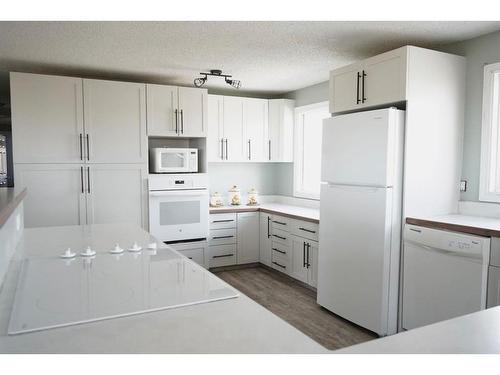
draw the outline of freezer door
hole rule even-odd
[[[384,188],[321,185],[320,234],[318,264],[318,303],[333,312],[346,319],[381,335],[388,335],[388,314],[389,284],[398,280],[390,280],[391,237],[392,231],[398,228],[392,228],[392,214],[391,205],[393,192],[393,188]]]
[[[338,184],[372,186],[393,186],[398,175],[396,169],[401,164],[397,162],[397,158],[402,158],[403,111],[392,108],[356,113],[325,119],[323,123],[322,164],[322,181]]]

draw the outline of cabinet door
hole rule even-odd
[[[238,223],[237,236],[237,260],[238,264],[243,264],[248,263],[259,262],[259,212],[251,212],[249,213],[238,213],[237,218]]]
[[[362,70],[361,66],[357,64],[354,64],[344,68],[330,72],[330,112],[333,113],[351,110],[361,107],[361,78],[358,76]]]
[[[14,169],[16,185],[26,187],[29,192],[24,201],[24,217],[26,227],[77,225],[86,224],[85,212],[85,180],[84,167],[80,164],[16,164]]]
[[[294,117],[294,101],[286,99],[274,99],[269,100],[268,117],[268,139],[267,150],[265,150],[267,159],[273,162],[293,162],[293,139]]]
[[[487,299],[487,308],[488,308],[500,305],[500,267],[489,266],[489,270],[488,275]]]
[[[307,250],[306,247],[307,241],[302,238],[295,236],[291,236],[291,250],[292,260],[291,265],[290,276],[299,280],[306,283],[308,282],[307,254]]]
[[[207,119],[207,96],[208,94],[206,89],[191,88],[185,87],[178,87],[179,119],[179,135],[187,137],[206,137]]]
[[[386,104],[405,100],[406,63],[406,59],[400,54],[388,53],[367,60],[363,68],[366,75],[363,82],[364,101],[363,106],[372,106]]]
[[[139,163],[146,162],[147,157],[145,84],[85,79],[83,83],[84,87],[84,123],[87,140],[86,147],[88,151],[87,160],[92,163]]]
[[[309,267],[308,268],[308,284],[314,287],[317,287],[318,263],[318,242],[312,241],[308,241],[309,247],[309,252],[307,255],[307,248],[306,251],[306,257],[308,254],[308,259],[307,257]]]
[[[244,156],[243,149],[243,98],[237,97],[224,96],[223,101],[224,108],[223,113],[223,124],[224,146],[225,159],[229,161],[240,161],[244,160]]]
[[[174,86],[147,84],[147,134],[150,136],[177,136],[179,127],[178,98],[178,88]]]
[[[264,213],[260,213],[260,240],[259,253],[260,251],[259,259],[260,263],[270,266],[272,265],[271,260],[271,247],[272,243],[271,230],[271,215]]]
[[[78,78],[19,73],[10,73],[13,145],[13,159],[15,163],[77,163],[83,161],[83,156],[80,142],[83,135],[83,114],[82,79]]]
[[[207,147],[208,162],[215,162],[223,160],[224,145],[223,142],[223,97],[218,95],[208,95],[208,124]]]
[[[268,100],[251,98],[243,98],[243,136],[245,144],[245,156],[248,161],[263,161],[268,160],[267,138],[268,122]]]
[[[132,223],[147,228],[146,221],[146,198],[147,170],[146,165],[132,164],[96,164],[94,165],[86,166],[88,175],[87,181],[87,208],[88,222],[93,224],[114,223]]]

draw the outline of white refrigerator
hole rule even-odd
[[[338,116],[324,120],[323,125],[319,251],[318,258],[318,303],[336,314],[381,336],[397,333],[399,258],[401,243],[402,187],[404,133],[404,111],[393,108],[387,108]]]

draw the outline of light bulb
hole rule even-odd
[[[194,80],[194,84],[196,87],[200,87],[204,85],[206,81],[206,77],[202,78],[197,78]]]

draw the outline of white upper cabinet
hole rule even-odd
[[[18,73],[10,73],[13,144],[13,155],[15,163],[76,163],[83,160],[83,113],[82,82],[81,78],[51,76],[34,74]]]
[[[147,110],[148,136],[165,137],[205,137],[207,134],[207,115],[208,105],[207,101],[208,95],[206,89],[147,84]]]
[[[224,160],[224,145],[225,147],[223,136],[223,100],[224,100],[223,96],[217,95],[208,95],[208,123],[207,146],[208,161],[212,162],[216,162]]]
[[[224,96],[223,101],[223,148],[224,160],[229,161],[234,161],[239,162],[247,159],[247,150],[243,143],[243,98],[228,96]]]
[[[245,150],[245,156],[248,161],[253,161],[258,162],[267,160],[267,150],[265,147],[267,137],[268,119],[268,100],[264,99],[248,98],[243,98],[243,135]]]
[[[293,162],[293,140],[294,118],[294,111],[295,103],[293,100],[285,99],[272,99],[268,101],[269,105],[268,110],[268,137],[265,151],[267,160],[273,162]]]
[[[84,87],[84,103],[85,149],[88,163],[142,163],[147,161],[146,114],[145,84],[135,83],[84,79],[83,83]]]
[[[408,47],[402,47],[345,67],[334,70],[330,73],[330,112],[334,113],[353,110],[360,108],[369,107],[398,102],[406,100],[406,85],[407,61]]]
[[[148,136],[177,136],[179,127],[178,98],[178,91],[176,86],[159,85],[151,84],[147,84],[147,120]]]

